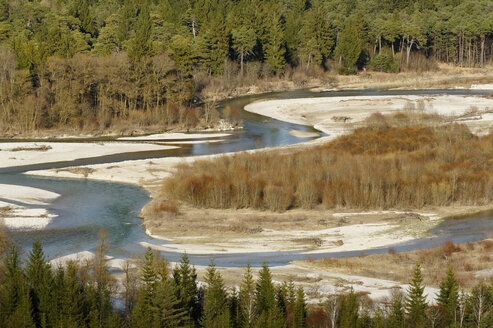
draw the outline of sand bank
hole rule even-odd
[[[0,184],[0,199],[5,200],[0,203],[0,220],[8,229],[15,230],[35,230],[44,228],[57,216],[50,213],[44,208],[38,207],[48,205],[50,202],[59,197],[59,195],[53,192],[36,188],[30,187],[4,184]]]
[[[0,168],[47,163],[69,161],[79,159],[104,156],[125,153],[166,150],[179,148],[175,146],[150,144],[144,143],[119,143],[115,142],[93,143],[63,143],[41,142],[10,142],[0,144]]]
[[[194,133],[196,134],[190,133],[164,133],[162,134],[155,134],[146,136],[132,137],[124,137],[118,138],[118,140],[127,141],[156,141],[177,140],[182,140],[201,139],[218,138],[222,138],[232,135],[227,133]]]
[[[272,100],[255,102],[246,106],[244,110],[292,123],[312,126],[334,138],[340,135],[351,131],[372,114],[378,112],[384,114],[400,111],[418,111],[438,114],[451,117],[451,120],[460,121],[469,126],[474,133],[482,134],[488,131],[493,125],[493,98],[474,96],[436,95],[417,96],[372,96],[338,97],[308,98],[294,99]]]

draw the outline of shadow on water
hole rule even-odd
[[[274,93],[258,96],[241,97],[220,103],[221,108],[227,106],[236,111],[243,122],[244,130],[232,132],[231,136],[223,138],[221,142],[189,145],[183,144],[181,148],[162,151],[127,153],[72,161],[25,166],[8,169],[0,169],[0,183],[30,186],[55,192],[62,195],[51,204],[44,207],[58,216],[43,231],[13,231],[11,235],[14,241],[28,251],[34,239],[38,237],[43,244],[47,254],[52,258],[83,251],[93,251],[97,243],[97,233],[102,227],[108,231],[110,244],[109,255],[121,258],[142,254],[145,250],[138,242],[161,244],[166,243],[152,239],[147,236],[139,218],[140,209],[150,200],[148,193],[136,186],[126,184],[74,179],[43,178],[18,174],[25,171],[131,160],[167,157],[216,154],[244,150],[293,144],[309,140],[312,138],[300,139],[289,134],[289,130],[317,131],[310,127],[283,122],[244,111],[243,107],[247,104],[260,99],[286,99],[306,97],[322,97],[347,96],[449,94],[454,95],[484,95],[490,92],[457,90],[437,91],[389,91],[365,90],[315,93],[304,91]],[[382,248],[361,251],[315,254],[308,255],[301,251],[231,254],[217,254],[189,255],[192,263],[199,265],[207,265],[213,257],[217,266],[244,266],[248,263],[258,266],[265,262],[272,266],[283,265],[291,261],[311,258],[356,256],[363,254],[385,253],[392,249],[398,252],[437,246],[447,241],[452,241],[457,243],[481,240],[493,231],[493,211],[473,216],[466,219],[449,219],[430,231],[429,237]],[[169,261],[178,261],[182,254],[178,252],[161,252]],[[88,141],[110,141],[115,140],[110,138],[97,138]]]

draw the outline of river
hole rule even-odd
[[[163,241],[155,241],[146,235],[139,216],[140,210],[150,199],[148,193],[139,187],[126,184],[87,180],[44,178],[20,174],[29,170],[56,168],[78,165],[115,162],[134,159],[153,158],[171,156],[188,156],[213,154],[293,144],[309,140],[296,138],[289,133],[290,129],[315,132],[314,128],[279,121],[244,111],[242,107],[254,101],[264,99],[283,99],[308,97],[359,96],[384,95],[421,95],[425,94],[482,95],[491,93],[484,91],[447,90],[405,91],[391,91],[366,90],[362,91],[344,91],[315,93],[306,91],[283,92],[256,96],[241,97],[223,102],[222,107],[228,106],[242,119],[244,129],[236,132],[219,143],[183,145],[181,149],[116,155],[72,161],[12,168],[0,170],[0,183],[30,186],[55,192],[62,195],[46,208],[57,216],[43,231],[13,231],[10,237],[25,250],[29,250],[34,239],[38,238],[43,244],[46,253],[52,258],[83,251],[93,251],[97,244],[97,233],[102,227],[108,231],[110,244],[109,255],[119,258],[124,258],[140,255],[146,250],[137,243],[142,242],[163,244]],[[352,256],[364,253],[369,254],[387,252],[391,248],[398,252],[437,246],[446,241],[452,241],[458,243],[484,239],[489,233],[493,232],[493,211],[466,218],[447,220],[431,231],[427,237],[388,247],[361,251],[318,254],[310,255],[311,258]],[[308,256],[301,251],[252,253],[240,254],[217,254],[189,255],[191,262],[197,265],[208,265],[212,257],[218,266],[244,266],[249,263],[256,267],[265,262],[272,266],[283,265],[291,261],[304,259]],[[169,261],[178,261],[182,254],[173,252],[162,252]]]

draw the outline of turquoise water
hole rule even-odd
[[[140,188],[132,185],[86,180],[43,178],[18,174],[24,171],[68,166],[121,161],[132,159],[213,154],[298,143],[311,139],[301,139],[291,136],[288,132],[292,129],[315,132],[313,128],[279,121],[243,111],[243,107],[254,100],[311,97],[378,95],[453,94],[489,94],[481,91],[474,92],[457,90],[447,91],[386,91],[369,90],[365,91],[353,91],[314,93],[302,91],[279,93],[258,96],[238,98],[222,103],[237,111],[243,121],[244,129],[234,133],[223,142],[215,144],[184,145],[182,149],[166,151],[123,154],[66,162],[44,164],[0,170],[0,183],[24,185],[49,190],[63,195],[47,207],[49,211],[58,215],[45,230],[32,232],[13,231],[11,238],[27,251],[34,239],[39,238],[50,258],[87,250],[93,251],[97,243],[97,233],[102,227],[108,231],[110,244],[109,255],[122,258],[141,254],[146,250],[137,243],[143,241],[162,244],[162,241],[155,241],[147,236],[138,216],[142,207],[150,200],[148,194]],[[446,221],[430,232],[431,237],[391,246],[396,252],[436,246],[446,241],[465,242],[483,239],[493,231],[493,213],[489,212],[468,219]],[[280,252],[213,255],[190,255],[192,263],[207,265],[213,257],[217,266],[244,266],[248,263],[260,266],[264,261],[271,265],[282,265],[294,260],[306,259],[306,255],[291,250],[291,252]],[[311,255],[310,258],[354,256],[363,252],[367,254],[387,252],[389,247],[358,252],[346,252]],[[163,252],[164,257],[172,261],[178,260],[181,254],[170,252]]]

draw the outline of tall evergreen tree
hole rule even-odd
[[[266,45],[265,46],[265,60],[270,66],[271,71],[276,74],[280,72],[284,69],[286,64],[285,55],[286,52],[284,36],[284,27],[280,16],[276,9],[273,9],[270,15],[270,27]]]
[[[340,34],[336,49],[336,54],[342,62],[347,72],[352,72],[360,56],[362,49],[362,41],[359,37],[361,32],[358,30],[359,24],[357,20],[356,16],[351,16],[347,21],[343,30]]]
[[[37,327],[46,327],[54,324],[54,319],[53,317],[58,310],[53,302],[52,297],[53,284],[54,284],[51,266],[48,264],[43,251],[42,246],[38,239],[36,239],[29,254],[27,263],[26,272],[27,280],[31,290],[31,294],[30,294],[32,303],[33,319]]]
[[[206,272],[205,282],[207,283],[204,293],[205,298],[204,302],[203,313],[201,322],[203,327],[208,328],[222,328],[229,327],[230,323],[230,315],[227,301],[227,297],[223,281],[221,276],[212,262]]]
[[[440,307],[442,314],[442,325],[446,327],[455,327],[457,320],[459,293],[459,286],[453,271],[451,267],[450,267],[447,272],[446,276],[440,284],[440,290],[437,298],[437,302]]]
[[[359,301],[352,287],[350,293],[342,297],[339,316],[338,321],[339,325],[337,326],[340,328],[350,328],[357,327],[359,316]]]
[[[256,311],[258,315],[255,327],[271,327],[269,328],[282,327],[285,325],[285,319],[276,301],[274,284],[273,286],[270,270],[266,264],[264,263],[260,272],[259,273],[259,277],[256,286]]]
[[[148,6],[144,5],[139,14],[136,25],[135,38],[132,40],[129,51],[129,55],[134,61],[138,62],[144,57],[151,56],[154,50],[153,48],[152,35],[152,23]]]
[[[201,316],[201,307],[198,296],[199,292],[197,288],[197,281],[196,283],[197,276],[195,268],[191,265],[187,254],[184,254],[179,265],[176,266],[173,271],[173,277],[177,286],[177,297],[182,307],[186,312],[190,322],[195,324],[198,323]]]
[[[305,294],[303,289],[304,288],[300,287],[297,290],[296,297],[296,301],[294,305],[294,323],[293,327],[296,328],[305,328],[306,326],[307,309],[306,308]]]
[[[252,273],[250,264],[248,264],[245,272],[240,286],[239,299],[240,315],[241,327],[246,328],[250,328],[254,326],[256,315],[255,300],[256,294],[255,284]]]
[[[417,326],[424,325],[426,317],[426,307],[427,309],[426,297],[424,294],[424,286],[422,286],[423,276],[422,278],[421,267],[418,262],[415,267],[413,275],[411,281],[409,285],[408,294],[406,300],[405,306],[408,316],[408,321]]]

